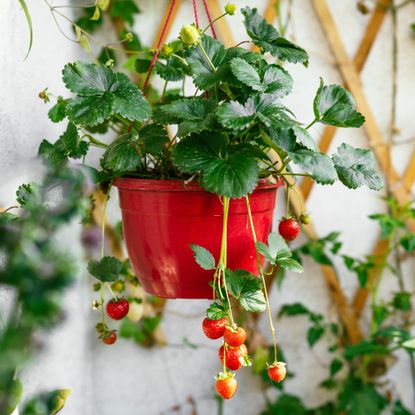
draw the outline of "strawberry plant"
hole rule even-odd
[[[97,181],[106,194],[106,204],[112,184],[119,177],[158,180],[180,180],[187,184],[196,180],[204,190],[218,195],[223,206],[222,241],[217,259],[207,248],[194,244],[182,249],[193,249],[195,259],[202,269],[211,271],[212,294],[214,301],[208,309],[203,328],[209,338],[224,338],[221,355],[223,370],[218,379],[220,394],[230,398],[236,391],[234,376],[228,372],[226,360],[232,350],[244,346],[246,335],[244,328],[238,326],[234,311],[236,304],[249,313],[267,311],[274,347],[273,359],[269,363],[270,378],[279,381],[285,377],[285,364],[278,360],[276,335],[272,320],[262,264],[264,259],[274,267],[302,273],[303,268],[285,243],[298,237],[301,223],[309,223],[310,217],[304,211],[299,218],[292,217],[288,202],[296,178],[308,177],[323,185],[329,185],[339,181],[352,190],[363,185],[378,191],[383,186],[371,150],[355,148],[344,142],[333,155],[321,153],[310,132],[316,123],[348,128],[361,126],[365,118],[354,108],[354,100],[347,90],[337,85],[327,85],[321,80],[312,105],[315,118],[305,123],[297,119],[283,101],[293,90],[293,80],[283,63],[308,65],[309,56],[303,48],[285,38],[276,28],[265,21],[255,8],[244,7],[241,11],[249,43],[255,44],[256,52],[237,46],[227,48],[218,40],[206,34],[210,25],[202,30],[194,25],[184,25],[177,39],[164,45],[157,51],[145,51],[130,59],[136,73],[147,73],[141,90],[124,74],[114,70],[112,59],[103,64],[79,62],[69,63],[63,69],[63,82],[72,95],[66,98],[60,96],[48,114],[53,122],[67,121],[66,130],[55,144],[44,139],[39,148],[39,154],[53,166],[60,166],[70,159],[87,159],[93,147],[100,152],[100,169],[91,168]],[[123,282],[123,263],[114,257],[105,256],[103,246],[100,259],[89,262],[88,271],[99,280],[97,287],[102,297],[94,303],[101,312],[101,322],[96,326],[100,337],[107,345],[116,341],[116,333],[105,321],[104,289],[108,288],[113,298],[106,306],[109,317],[118,319],[128,314],[128,300],[118,298],[111,286]],[[287,212],[279,227],[279,233],[270,233],[267,244],[258,240],[251,209],[251,195],[261,180],[272,183],[284,180],[287,190]],[[249,227],[256,250],[257,268],[256,275],[244,269],[229,269],[228,264],[228,223],[231,201],[240,198],[245,201]],[[155,72],[164,82],[164,88],[159,92],[148,83]],[[189,95],[184,87],[186,80],[193,82],[196,91]],[[235,14],[235,6],[227,5],[223,16]],[[251,364],[245,353],[241,353],[240,365]]]

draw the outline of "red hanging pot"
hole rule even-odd
[[[181,180],[152,180],[129,178],[117,178],[114,185],[118,187],[122,218],[124,236],[129,257],[135,272],[145,290],[150,293],[165,298],[212,298],[212,289],[209,284],[213,276],[213,271],[202,270],[195,261],[189,243],[199,245],[209,250],[217,260],[219,259],[223,222],[223,207],[218,195],[204,191],[196,181],[186,185]],[[244,269],[257,275],[257,266],[254,242],[248,220],[245,198],[231,200],[228,221],[228,268],[233,269]],[[251,210],[258,240],[265,242],[272,227],[277,188],[283,185],[283,181],[271,185],[262,179],[250,197]]]

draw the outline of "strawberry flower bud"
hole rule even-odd
[[[125,34],[124,39],[126,41],[130,43],[131,42],[134,40],[134,37],[132,33],[130,32],[129,32]]]
[[[180,38],[183,42],[184,43],[188,45],[196,45],[200,43],[200,38],[201,40],[200,34],[196,27],[192,25],[183,25],[183,26],[180,32]]]
[[[235,4],[229,3],[225,5],[225,12],[229,15],[234,15],[237,9],[237,6]]]
[[[167,44],[163,44],[163,45],[161,49],[161,53],[163,57],[168,58],[172,55],[174,51],[172,47],[171,46]]]

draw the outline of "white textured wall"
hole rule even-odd
[[[47,334],[48,346],[24,376],[25,389],[29,393],[45,388],[70,387],[73,392],[64,411],[67,415],[147,414],[153,415],[174,413],[170,408],[177,404],[184,404],[190,395],[196,400],[199,415],[211,415],[216,412],[213,396],[213,376],[218,370],[217,345],[207,341],[201,333],[200,324],[207,302],[178,300],[168,302],[162,327],[171,345],[159,350],[143,350],[126,341],[119,341],[113,348],[104,347],[96,341],[93,329],[96,317],[89,308],[91,296],[86,275],[80,271],[78,283],[67,296],[67,321],[51,334]],[[37,97],[37,93],[47,85],[54,94],[65,93],[59,74],[64,64],[81,56],[76,46],[61,37],[43,1],[29,2],[35,33],[33,51],[24,63],[28,35],[24,17],[16,1],[2,0],[0,17],[0,206],[13,204],[14,190],[18,184],[33,179],[40,167],[33,157],[42,138],[56,139],[63,126],[50,123],[46,118],[47,108]],[[367,214],[384,209],[379,200],[380,194],[366,190],[348,191],[340,185],[330,187],[315,187],[308,206],[319,233],[323,235],[333,230],[343,231],[344,252],[354,255],[369,253],[378,236],[376,225],[367,219]],[[319,26],[310,1],[294,0],[292,28],[296,41],[311,53],[310,68],[288,65],[296,79],[296,87],[288,103],[303,121],[312,120],[312,100],[321,75],[328,82],[341,82],[324,35]],[[299,395],[312,405],[321,402],[328,396],[322,391],[317,394],[315,386],[326,376],[327,357],[324,344],[317,345],[311,353],[305,343],[306,322],[302,317],[278,323],[278,333],[291,369],[295,372],[301,367],[304,374],[286,382],[287,391]],[[391,22],[387,18],[362,74],[365,91],[380,126],[387,135],[390,109]],[[399,17],[399,39],[401,50],[399,62],[398,126],[401,132],[397,139],[406,139],[414,135],[413,98],[415,87],[415,39],[411,36],[408,25],[415,20],[415,7],[409,5]],[[300,300],[312,309],[335,317],[335,312],[329,301],[327,289],[316,265],[308,262],[304,276],[289,275],[280,292],[272,291],[271,296],[275,308],[284,303]],[[349,53],[355,52],[368,18],[358,13],[349,1],[329,0],[330,5]],[[246,369],[238,372],[239,390],[237,397],[226,404],[226,414],[256,415],[264,403],[258,380]],[[152,38],[166,0],[141,0],[140,5],[144,13],[138,20],[137,27],[147,44]],[[413,402],[406,357],[393,368],[391,375],[398,383],[398,389],[408,406]],[[333,152],[342,141],[365,147],[366,139],[364,131],[344,130],[337,134],[332,147]],[[412,144],[398,146],[393,155],[398,171],[403,171],[411,153]],[[73,241],[77,240],[79,229],[75,225],[60,239],[67,242],[68,249],[78,258],[82,257],[81,249]],[[191,2],[185,1],[171,33],[177,33],[181,23],[191,21]],[[356,286],[355,277],[347,273],[341,263],[337,264],[347,293],[351,296]],[[242,25],[236,16],[231,22],[237,40],[244,38]],[[265,1],[245,0],[236,3],[264,8]],[[182,346],[184,337],[201,346],[196,351]],[[0,309],[6,307],[8,292],[0,292]],[[382,287],[385,293],[394,288],[393,276]],[[116,200],[112,200],[111,216],[117,216]],[[324,127],[317,125],[314,130],[315,138]],[[192,413],[188,405],[180,413],[184,415]],[[408,275],[413,274],[413,264],[408,263]]]

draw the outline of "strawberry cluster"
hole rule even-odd
[[[218,339],[223,337],[223,343],[218,352],[220,360],[224,366],[224,370],[215,377],[216,381],[215,387],[218,394],[225,399],[231,399],[236,392],[238,384],[235,378],[235,374],[230,371],[238,371],[242,366],[250,366],[252,362],[248,354],[248,350],[245,344],[247,335],[244,328],[231,325],[227,317],[220,318],[216,320],[207,318],[203,319],[202,328],[205,335],[210,339]],[[286,363],[275,361],[272,365],[268,365],[267,369],[269,378],[273,381],[278,382],[283,381],[286,376]]]
[[[251,365],[251,361],[248,355],[248,351],[245,344],[246,338],[246,331],[241,327],[231,326],[227,317],[225,317],[215,320],[207,318],[203,319],[202,327],[205,334],[209,339],[218,339],[223,337],[223,343],[218,352],[219,357],[225,369],[216,376],[216,392],[225,399],[229,399],[233,397],[237,389],[237,382],[232,371],[238,370],[243,366],[247,366]]]

